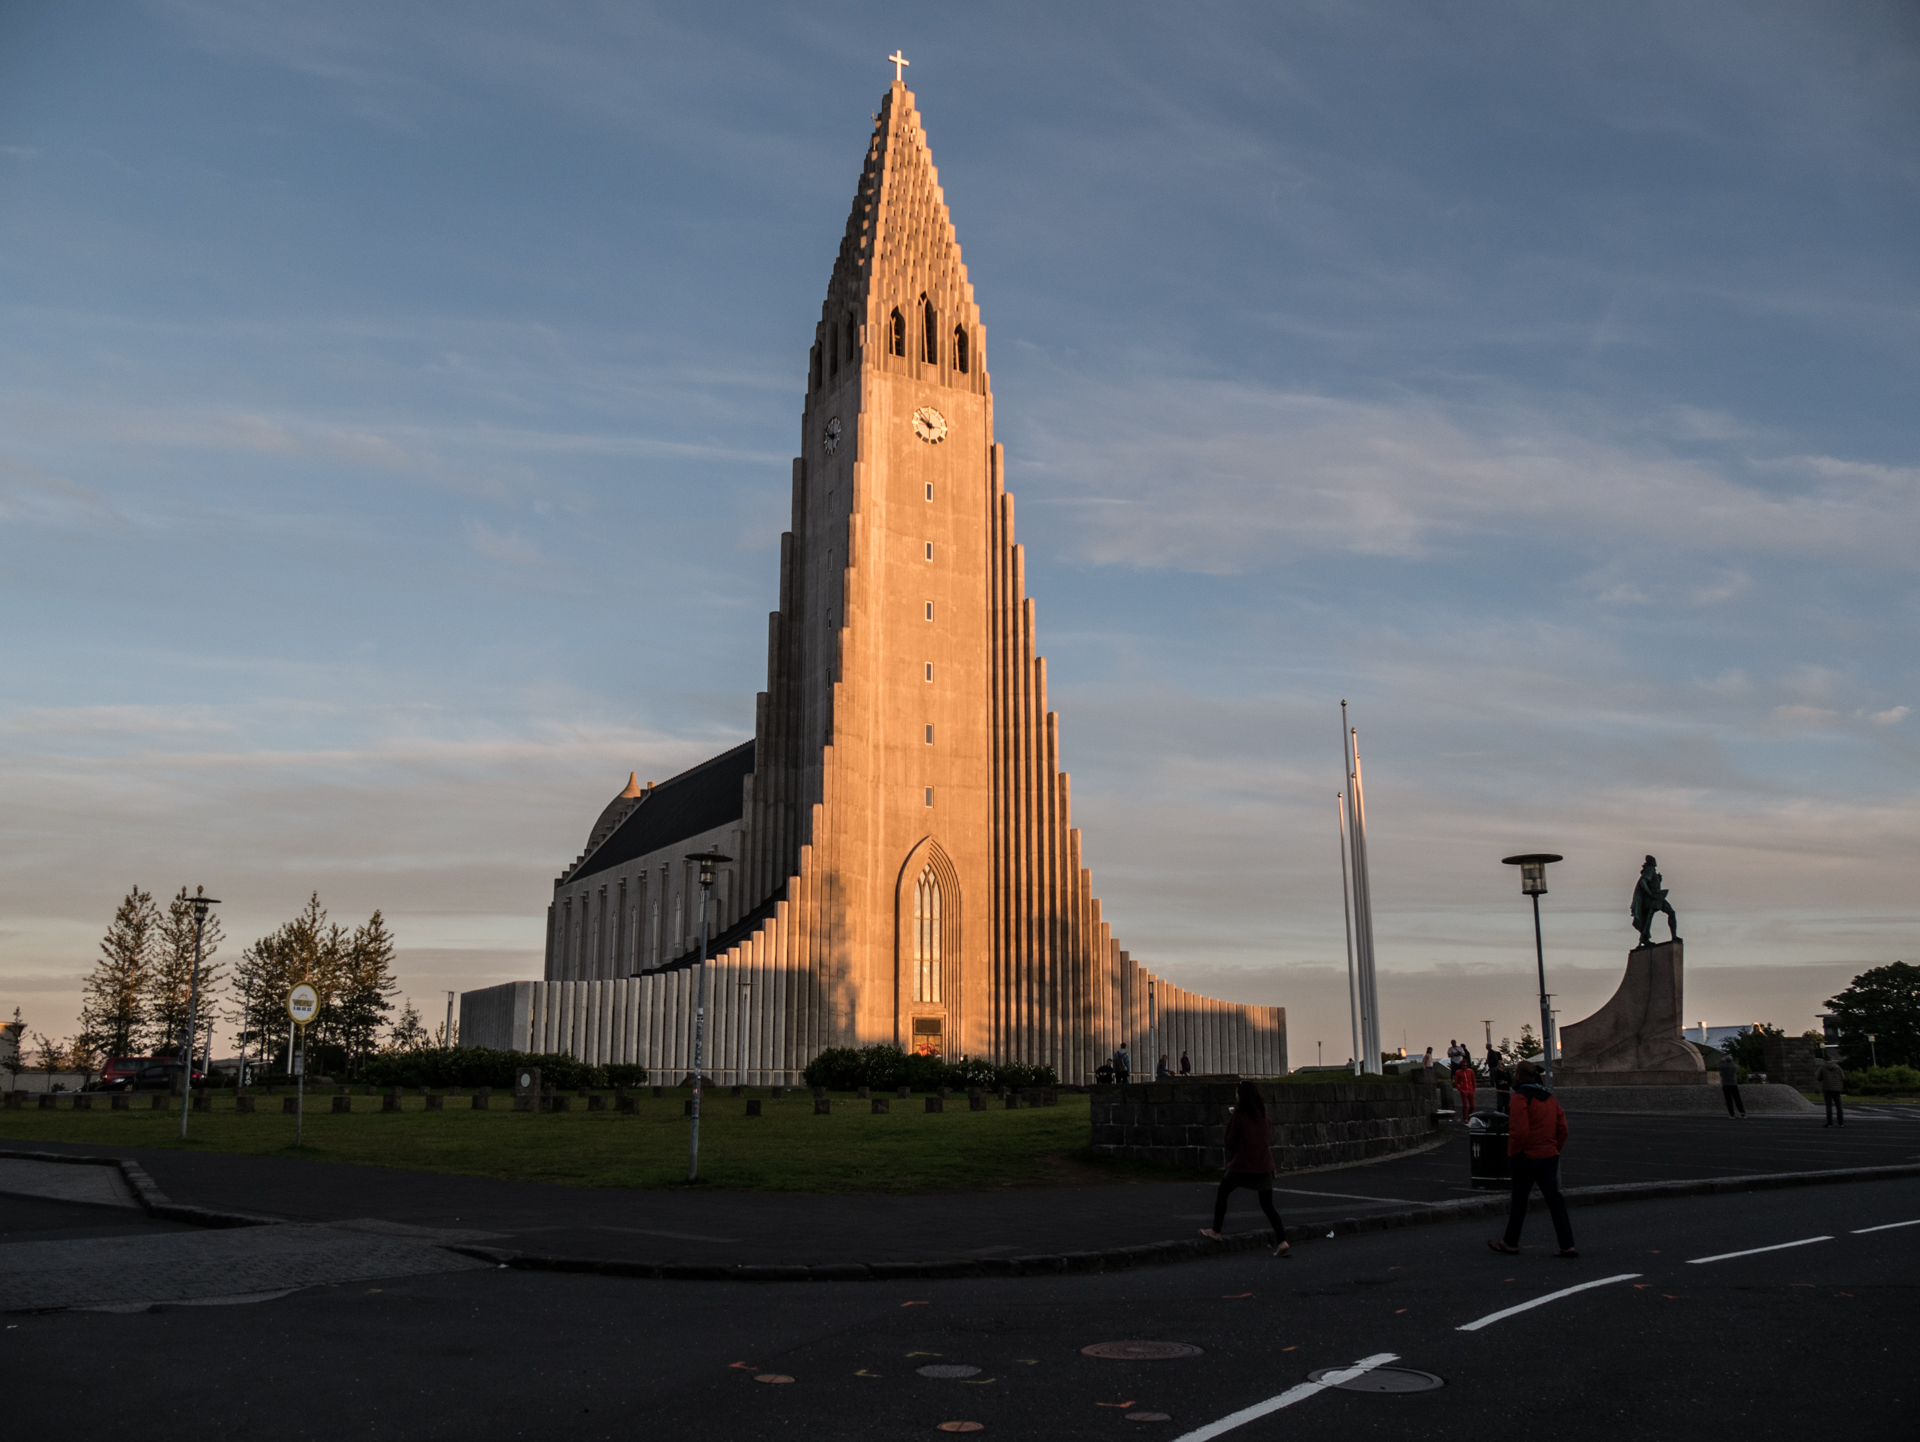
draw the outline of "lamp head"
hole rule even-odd
[[[1560,861],[1564,858],[1558,854],[1537,853],[1511,856],[1503,859],[1503,864],[1514,865],[1521,867],[1522,890],[1523,895],[1536,897],[1547,894],[1546,875],[1546,866]]]
[[[697,863],[699,867],[699,882],[702,887],[710,887],[713,881],[714,869],[717,865],[730,862],[733,858],[714,851],[688,853],[684,859]]]
[[[204,887],[197,886],[193,897],[188,900],[193,909],[197,918],[204,919],[210,906],[220,904],[219,899],[204,896]]]

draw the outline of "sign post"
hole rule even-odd
[[[287,1001],[287,1011],[297,1030],[297,1049],[290,1052],[289,1062],[296,1078],[297,1099],[296,1106],[296,1148],[302,1144],[304,1116],[304,1036],[306,1026],[317,1013],[319,1002],[316,990],[310,985],[303,983],[292,988]]]

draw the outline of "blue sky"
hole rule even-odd
[[[415,998],[535,973],[548,884],[631,768],[658,780],[749,733],[808,344],[893,48],[903,47],[986,323],[997,411],[1095,885],[1127,946],[1184,983],[1290,1008],[1295,1061],[1347,1034],[1331,795],[1339,787],[1338,700],[1351,701],[1367,761],[1385,1033],[1418,1045],[1531,1016],[1531,930],[1504,853],[1563,851],[1547,906],[1549,956],[1567,1020],[1605,1000],[1631,940],[1624,909],[1642,853],[1659,854],[1689,941],[1689,1013],[1801,1025],[1857,969],[1920,952],[1920,681],[1915,543],[1920,542],[1920,17],[1903,5],[752,5],[16,4],[0,15],[0,1004],[64,1032],[97,936],[125,888],[208,884],[238,943],[285,918],[310,888],[345,918],[385,909]]]

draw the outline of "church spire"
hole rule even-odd
[[[897,78],[883,97],[822,312],[813,375],[816,387],[856,356],[889,369],[911,369],[915,374],[979,393],[984,392],[984,337],[978,310],[913,93]]]

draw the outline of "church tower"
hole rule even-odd
[[[556,880],[545,981],[469,993],[463,1037],[684,1069],[700,904],[684,853],[715,846],[730,855],[714,897],[709,1069],[744,1080],[790,1081],[822,1047],[890,1043],[907,1050],[1052,1066],[1063,1081],[1084,1081],[1125,1040],[1147,1071],[1150,1045],[1211,1071],[1285,1071],[1284,1009],[1214,1002],[1156,980],[1118,947],[1083,866],[1035,631],[993,417],[984,328],[912,93],[896,78],[881,103],[808,358],[790,531],[781,538],[778,608],[769,618],[768,687],[757,699],[754,740],[659,786],[630,784],[601,815],[580,858]]]

